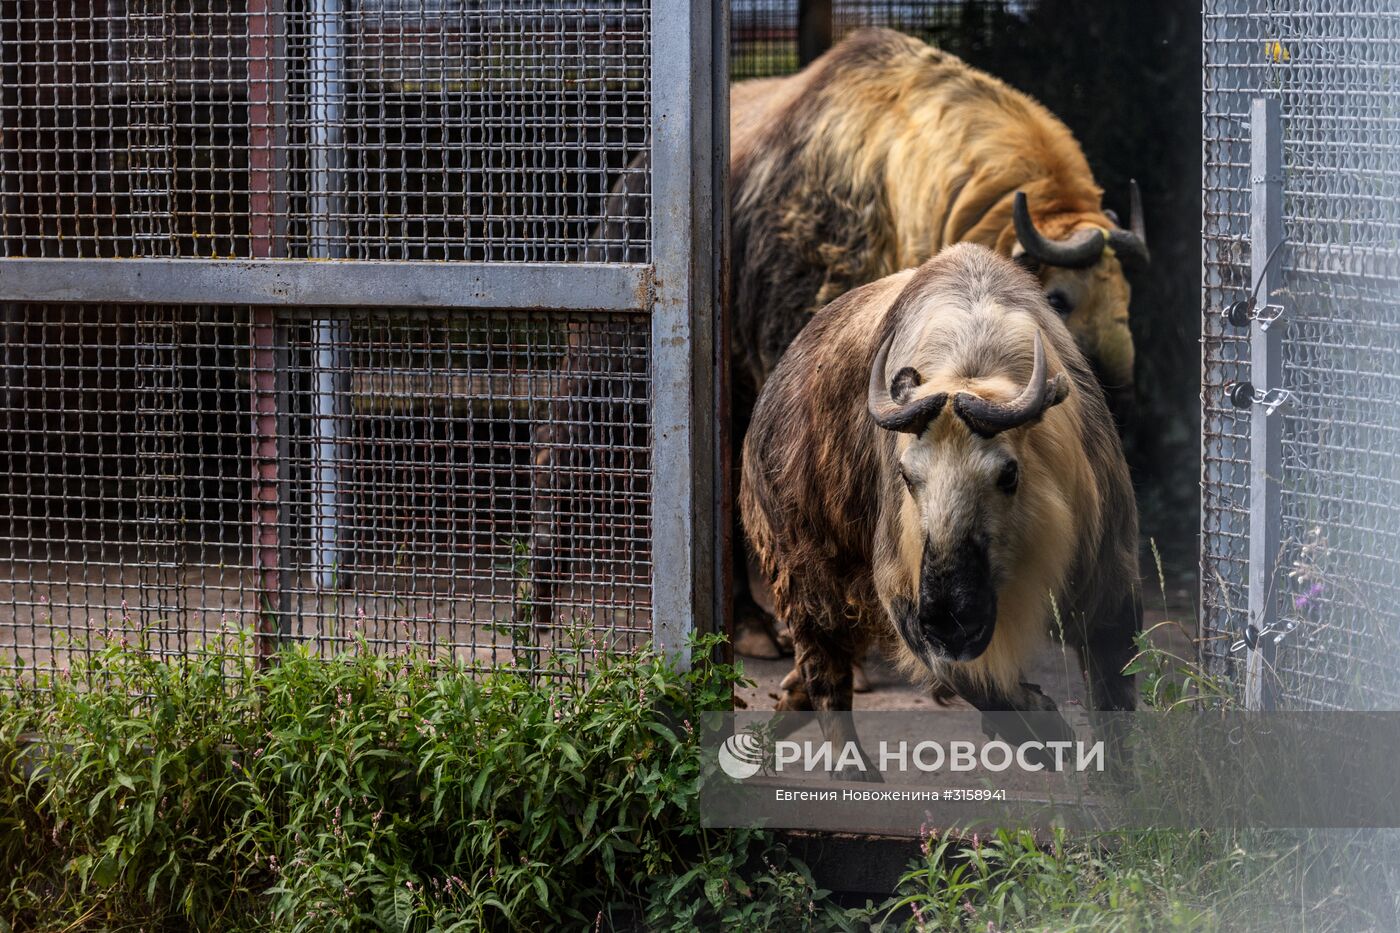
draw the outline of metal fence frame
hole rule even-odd
[[[371,261],[325,258],[301,259],[96,259],[0,258],[0,301],[87,304],[244,305],[253,307],[254,419],[278,419],[276,329],[286,316],[320,308],[368,309],[383,306],[431,310],[470,309],[616,311],[650,316],[652,405],[652,626],[654,646],[686,665],[688,636],[717,626],[723,610],[720,549],[722,463],[716,401],[721,400],[724,323],[720,314],[723,198],[727,166],[727,0],[655,0],[651,5],[651,262],[602,263]],[[278,450],[260,448],[255,455],[254,519],[262,588],[278,590],[276,494]],[[249,3],[252,60],[278,40],[276,0]],[[249,75],[258,93],[249,106],[274,107],[279,89],[275,75]],[[263,623],[265,648],[290,631],[285,614],[274,612]],[[255,158],[249,172],[268,178],[278,167]],[[270,204],[254,204],[254,224],[276,213]],[[316,7],[332,23],[340,4],[323,0]],[[317,151],[334,151],[334,140],[323,140]],[[256,435],[271,438],[279,433],[273,428]]]
[[[1400,638],[1400,553],[1395,546],[1400,384],[1400,211],[1396,210],[1400,173],[1393,88],[1400,47],[1400,10],[1377,0],[1209,0],[1204,4],[1201,617],[1203,662],[1251,708],[1393,709],[1400,700],[1400,676],[1392,660]]]

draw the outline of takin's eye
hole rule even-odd
[[[1067,316],[1074,310],[1073,305],[1067,295],[1062,291],[1057,289],[1052,291],[1047,294],[1047,300],[1053,310],[1062,316]]]
[[[914,490],[915,482],[902,463],[899,467],[899,474],[907,489],[912,493]]]
[[[1016,460],[1010,459],[1003,465],[996,481],[997,487],[1002,493],[1009,495],[1015,493],[1019,484],[1019,465]]]

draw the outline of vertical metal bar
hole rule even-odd
[[[341,33],[341,0],[314,0],[312,7],[310,71],[311,251],[314,258],[339,258],[344,241],[340,199],[343,138],[343,41]],[[343,324],[333,320],[319,320],[315,326],[315,402],[313,464],[314,529],[312,565],[319,587],[334,587],[339,554],[339,487],[338,398],[337,383],[342,372],[341,349],[347,338]]]
[[[254,260],[285,256],[287,178],[286,174],[287,138],[285,61],[286,27],[284,0],[248,0],[248,80],[250,253]]]
[[[290,634],[289,587],[284,585],[283,546],[287,528],[283,470],[286,460],[284,342],[279,339],[278,311],[260,306],[251,310],[251,414],[253,422],[253,556],[257,604],[258,656],[262,662],[271,657],[278,642]],[[285,242],[285,78],[284,73],[285,23],[280,0],[248,0],[249,41],[248,81],[250,252],[254,259],[273,258]]]
[[[729,263],[729,148],[730,5],[727,1],[715,4],[714,42],[711,71],[714,137],[712,143],[713,204],[718,206],[711,225],[715,232],[714,259],[716,271],[714,294],[716,308],[712,363],[715,385],[714,421],[716,428],[714,479],[716,491],[713,508],[715,543],[713,572],[715,580],[714,625],[716,631],[732,636],[733,548],[743,544],[732,540],[733,511],[738,505],[732,465],[737,452],[732,449],[729,355],[730,340]],[[732,662],[732,646],[726,642],[723,661]]]
[[[330,589],[336,585],[336,574],[339,562],[339,511],[340,501],[338,398],[341,349],[345,339],[343,324],[333,320],[319,320],[315,326],[314,380],[315,404],[313,459],[314,532],[312,564],[319,588]]]
[[[311,180],[311,251],[316,258],[338,258],[339,247],[343,244],[343,227],[340,199],[344,113],[342,9],[340,0],[313,0],[311,12],[310,71],[308,93],[310,110],[309,137]]]
[[[254,448],[253,465],[253,558],[257,589],[258,655],[263,662],[272,655],[279,640],[290,634],[289,587],[284,585],[282,565],[285,519],[281,471],[286,462],[283,411],[285,368],[278,343],[277,309],[258,307],[252,310],[251,331],[252,348],[251,359],[252,408]]]
[[[20,63],[26,50],[19,40],[20,15],[17,10],[13,16],[0,16],[0,47],[14,51],[0,57],[0,126],[7,127],[7,132],[0,134],[0,258],[24,255],[23,240],[10,240],[23,230],[20,195],[20,169],[23,159],[23,148],[21,132],[23,110],[21,103]]]
[[[798,7],[798,58],[800,66],[806,66],[830,48],[833,40],[833,0],[800,0]]]
[[[1248,611],[1257,634],[1247,653],[1245,696],[1247,709],[1267,709],[1275,706],[1274,642],[1270,632],[1276,619],[1275,579],[1281,544],[1281,495],[1278,472],[1282,459],[1281,414],[1270,414],[1267,406],[1257,403],[1251,407]],[[1276,98],[1255,98],[1251,104],[1251,279],[1256,285],[1260,311],[1269,304],[1280,283],[1280,264],[1269,261],[1283,237],[1282,208],[1282,129],[1280,101]],[[1251,380],[1257,393],[1282,387],[1282,326],[1269,326],[1257,317],[1251,324]]]
[[[696,628],[710,629],[714,607],[714,549],[713,508],[715,493],[714,412],[715,228],[713,222],[715,137],[726,129],[715,125],[715,86],[711,69],[716,49],[714,7],[708,0],[658,0],[652,7],[652,249],[657,289],[652,319],[653,509],[652,548],[653,563],[652,622],[654,647],[689,665],[686,641]]]

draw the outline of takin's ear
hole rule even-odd
[[[907,402],[915,388],[922,384],[922,378],[918,372],[911,367],[904,367],[896,373],[891,383],[890,394],[893,401],[901,405]]]
[[[1031,274],[1038,277],[1044,265],[1030,255],[1018,241],[1013,247],[1011,258],[1014,263]]]
[[[1041,412],[1046,411],[1064,401],[1070,393],[1070,381],[1065,373],[1059,373],[1051,380],[1045,404]]]

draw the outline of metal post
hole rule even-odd
[[[289,587],[284,585],[282,556],[286,524],[283,467],[286,461],[284,341],[279,339],[278,311],[267,306],[252,309],[251,330],[251,370],[253,437],[253,510],[254,562],[258,600],[258,656],[263,660],[270,658],[278,641],[290,634]],[[248,7],[249,34],[248,109],[249,128],[250,250],[254,258],[267,259],[278,254],[286,212],[280,200],[284,197],[285,118],[283,69],[285,25],[279,0],[250,0]]]
[[[805,67],[830,48],[833,40],[833,7],[832,0],[800,0],[798,8],[798,54],[799,64]]]
[[[343,141],[343,47],[340,0],[313,0],[312,9],[310,66],[311,252],[315,258],[338,258],[344,240],[340,209],[340,177]],[[334,320],[318,320],[315,325],[315,395],[313,465],[314,528],[312,566],[319,587],[334,587],[338,560],[339,502],[338,384],[343,373],[342,348],[346,340],[343,324]]]
[[[733,633],[733,571],[732,548],[744,546],[740,542],[732,540],[737,494],[732,466],[737,454],[732,444],[729,351],[731,338],[729,241],[730,237],[729,211],[723,208],[729,204],[729,138],[730,12],[728,2],[715,4],[714,45],[711,72],[714,134],[712,153],[713,203],[721,206],[714,216],[715,304],[712,369],[714,376],[716,438],[715,442],[713,518],[714,524],[714,630],[729,636]],[[722,659],[727,663],[733,660],[731,643],[726,642]]]
[[[1270,709],[1276,704],[1276,683],[1273,675],[1275,642],[1271,633],[1278,616],[1274,594],[1276,573],[1281,544],[1281,497],[1278,471],[1282,462],[1281,417],[1271,406],[1256,404],[1251,406],[1248,611],[1254,632],[1247,645],[1245,701],[1249,709]],[[1277,98],[1255,98],[1251,105],[1251,279],[1255,284],[1259,308],[1250,324],[1251,378],[1255,392],[1265,393],[1282,387],[1282,326],[1270,326],[1274,315],[1260,313],[1271,304],[1281,282],[1280,264],[1269,262],[1283,238],[1282,207],[1282,129],[1280,103]]]
[[[654,647],[687,666],[686,640],[695,629],[710,629],[714,607],[714,502],[717,489],[715,472],[714,371],[716,296],[715,163],[724,149],[725,127],[716,124],[716,95],[726,90],[714,82],[713,56],[724,54],[715,40],[716,16],[727,16],[727,2],[713,4],[704,0],[677,0],[652,6],[652,255],[657,276],[652,319],[653,515],[652,541],[653,575],[652,609]]]
[[[285,402],[285,355],[277,340],[278,328],[275,308],[255,308],[252,313],[252,412],[254,432],[253,481],[253,509],[254,561],[258,594],[258,655],[263,660],[272,656],[276,643],[290,634],[289,587],[284,586],[282,556],[286,529],[282,469],[286,461],[284,421]]]

